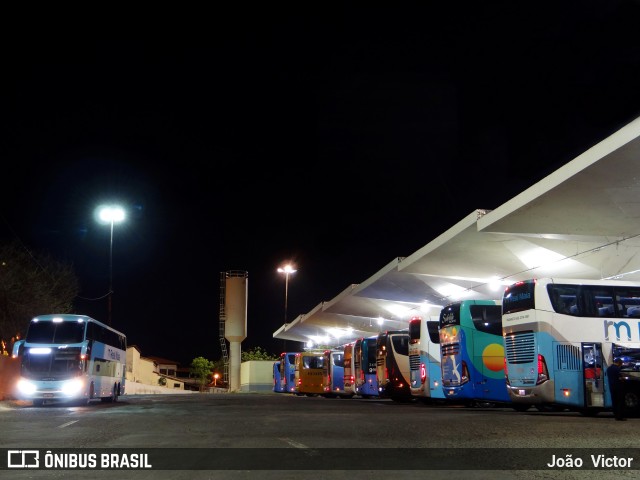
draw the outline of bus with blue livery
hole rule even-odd
[[[49,314],[36,316],[30,321],[25,338],[16,342],[13,349],[13,356],[21,358],[20,375],[15,392],[17,398],[32,401],[34,406],[40,406],[49,401],[73,401],[85,404],[94,399],[100,399],[104,402],[114,402],[125,393],[126,349],[126,335],[88,316],[67,314]]]
[[[502,334],[502,308],[500,300],[465,300],[447,305],[441,311],[439,321],[443,391],[446,401],[463,404],[470,406],[481,405],[502,406],[509,405],[510,401],[507,391],[504,370],[504,346]],[[530,405],[523,405],[522,409],[528,409]]]
[[[640,402],[640,283],[617,280],[591,280],[548,278],[539,278],[515,283],[505,289],[502,301],[502,326],[505,351],[505,365],[508,395],[512,402],[524,405],[530,404],[555,409],[566,409],[592,415],[611,408],[611,399],[605,370],[617,357],[623,360],[622,376],[625,387],[625,404],[630,414],[638,414]]]
[[[273,387],[273,391],[276,393],[281,393],[285,391],[283,388],[283,384],[281,381],[280,370],[280,366],[281,362],[282,361],[278,360],[273,363],[272,367]]]
[[[439,321],[435,319],[424,319],[420,317],[413,317],[409,323],[409,343],[410,391],[412,396],[425,403],[430,403],[443,400],[444,396],[442,388],[441,356],[439,330]]]
[[[280,365],[279,363],[280,370],[279,374],[281,385],[280,390],[285,393],[295,393],[295,364],[296,352],[283,352],[280,356]]]
[[[344,371],[344,351],[339,349],[333,349],[324,351],[325,358],[324,367],[324,377],[323,381],[324,385],[324,397],[350,398],[353,394],[345,392]]]
[[[354,370],[353,370],[356,381],[356,394],[365,399],[379,396],[376,366],[376,346],[377,336],[357,339],[354,344],[353,357]]]
[[[379,396],[382,398],[389,398],[395,401],[408,401],[412,399],[410,387],[409,346],[409,334],[407,330],[383,331],[376,338],[376,372]]]

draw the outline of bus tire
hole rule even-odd
[[[631,410],[637,410],[640,405],[640,396],[637,391],[626,391],[624,398],[624,404],[626,409]]]
[[[515,411],[520,412],[524,412],[528,411],[531,407],[531,405],[527,404],[516,404],[512,405],[512,407]]]
[[[592,417],[596,416],[602,410],[598,408],[584,408],[580,410],[580,412],[583,416]]]

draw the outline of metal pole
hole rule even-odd
[[[287,310],[288,308],[288,283],[289,273],[287,270],[285,273],[285,300],[284,321],[285,327],[287,326],[288,318]],[[287,349],[287,344],[286,339],[283,339],[283,349],[286,353]]]
[[[284,321],[285,325],[287,325],[288,315],[287,316],[288,300],[288,284],[289,272],[285,272],[285,306]]]
[[[108,325],[111,326],[112,324],[112,295],[113,291],[112,287],[113,277],[113,241],[114,223],[113,218],[110,223],[110,242],[109,265],[109,281],[108,304]]]

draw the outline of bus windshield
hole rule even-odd
[[[30,323],[26,337],[26,343],[58,344],[81,343],[84,338],[85,322],[75,322],[35,321]]]
[[[51,355],[30,353],[26,352],[23,358],[22,370],[22,374],[25,378],[38,379],[47,376],[53,378],[61,379],[73,377],[82,373],[82,364],[80,358],[80,348],[69,348],[65,349],[54,349]]]

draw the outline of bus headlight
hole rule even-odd
[[[35,384],[23,378],[21,378],[17,383],[17,388],[20,393],[26,395],[31,395],[35,393],[37,388]]]
[[[75,379],[64,382],[61,389],[64,395],[74,395],[79,393],[83,387],[83,383],[81,379]]]

